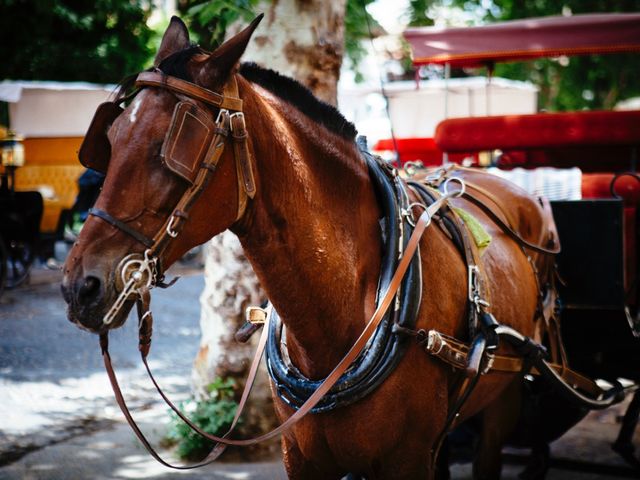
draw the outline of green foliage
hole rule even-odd
[[[364,47],[363,42],[369,42],[376,32],[380,32],[382,28],[366,10],[366,6],[375,0],[347,0],[345,16],[345,53],[351,62],[352,67],[355,71],[355,78],[358,83],[363,80],[362,75],[358,68],[359,64],[367,56],[367,49]]]
[[[430,26],[434,25],[433,19],[428,16],[428,8],[434,3],[433,0],[410,0],[408,12],[409,14],[409,20],[408,25],[412,27],[425,26]]]
[[[234,399],[234,393],[235,381],[231,378],[223,379],[218,376],[207,388],[210,397],[204,401],[198,402],[191,400],[181,404],[180,409],[185,412],[191,421],[206,432],[215,435],[223,435],[230,427],[237,408],[237,404]],[[167,439],[177,444],[178,455],[183,459],[196,460],[203,458],[209,451],[213,443],[203,438],[192,430],[175,413],[171,411],[172,421]]]
[[[8,79],[109,82],[118,82],[126,75],[143,69],[153,57],[149,43],[154,33],[145,25],[151,9],[151,0],[98,0],[91,2],[68,0],[0,0],[0,44],[4,53],[0,68],[0,78]]]
[[[541,59],[533,61],[496,65],[494,75],[519,80],[530,80],[540,87],[539,108],[552,111],[611,108],[620,100],[640,95],[640,54],[615,54],[571,57],[562,63],[555,59]],[[630,12],[640,11],[640,0],[564,0],[560,2],[553,0],[534,0],[530,1],[512,0],[432,0],[431,3],[453,5],[478,14],[487,22],[557,15],[565,13]]]
[[[178,9],[184,19],[188,24],[193,35],[193,39],[206,50],[213,50],[223,42],[227,28],[236,21],[241,20],[249,22],[259,13],[254,10],[260,0],[183,0],[179,2]]]

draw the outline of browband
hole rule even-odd
[[[190,82],[156,71],[140,72],[136,79],[135,86],[151,86],[164,88],[204,102],[214,106],[236,112],[241,112],[243,107],[242,99],[219,94]],[[232,76],[231,82],[236,82],[235,77]]]

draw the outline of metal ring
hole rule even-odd
[[[456,197],[456,198],[461,196],[465,193],[466,189],[466,185],[462,179],[457,177],[449,177],[444,183],[444,194],[447,196]],[[459,183],[461,190],[449,192],[449,186],[450,182],[454,182]]]
[[[144,280],[144,286],[148,287],[152,284],[153,272],[151,266],[147,261],[140,260],[133,258],[133,259],[126,261],[123,265],[120,272],[122,281],[125,286],[131,280],[133,280],[134,286],[138,289],[143,286],[140,281]],[[135,274],[140,274],[137,279]],[[124,277],[128,274],[129,278]],[[146,279],[143,277],[146,273]]]
[[[425,213],[427,209],[425,205],[419,202],[413,202],[407,206],[407,208],[402,210],[403,215],[411,226],[414,227],[416,226],[416,219],[414,215],[413,208],[416,207],[421,207]]]
[[[166,228],[166,232],[170,237],[175,238],[178,236],[179,232],[178,232],[172,229],[175,227],[174,223],[177,217],[173,214]]]
[[[404,164],[403,169],[408,178],[414,176],[417,170],[425,168],[423,162],[419,160],[417,161],[408,161]]]

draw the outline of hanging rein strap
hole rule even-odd
[[[221,443],[216,444],[202,462],[191,465],[173,465],[164,460],[151,445],[133,418],[126,404],[113,368],[108,350],[108,335],[105,333],[100,336],[100,343],[105,367],[117,402],[127,421],[138,438],[148,452],[160,463],[168,467],[181,470],[193,469],[205,466],[215,461],[225,450],[228,445]],[[141,295],[141,299],[137,301],[137,307],[139,319],[139,349],[144,366],[155,387],[165,402],[181,419],[202,436],[209,435],[190,421],[169,399],[160,387],[152,373],[148,364],[147,359],[150,350],[153,320],[149,305],[150,299],[149,290],[144,290]],[[237,407],[236,412],[229,428],[222,438],[224,438],[234,430],[247,402],[255,380],[268,336],[268,323],[261,335],[258,346],[247,377],[242,395]]]
[[[503,232],[521,246],[539,253],[550,255],[554,255],[560,253],[561,249],[559,245],[552,248],[547,248],[533,244],[524,239],[500,218],[494,211],[478,198],[466,191],[463,195],[463,198],[469,201],[481,209]]]

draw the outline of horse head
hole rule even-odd
[[[245,127],[235,74],[239,60],[262,16],[259,16],[244,30],[210,53],[190,44],[186,26],[174,16],[164,35],[152,69],[142,73],[136,78],[137,93],[100,105],[78,155],[84,165],[106,173],[104,185],[95,205],[65,263],[62,291],[68,306],[68,319],[77,325],[96,333],[120,326],[124,323],[136,297],[123,293],[128,281],[148,287],[160,282],[163,270],[190,249],[228,228],[241,219],[247,200],[245,189],[253,180],[246,137],[238,139],[231,130]],[[177,61],[187,55],[188,61]],[[114,302],[122,305],[114,310]]]

